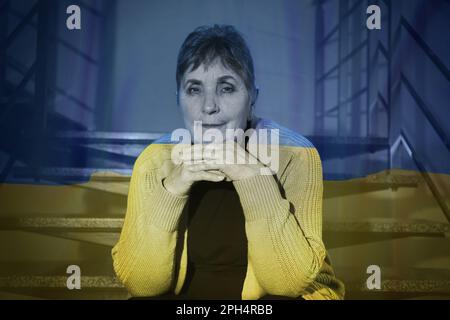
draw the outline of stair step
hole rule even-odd
[[[91,144],[98,143],[102,144],[106,143],[111,144],[134,144],[147,145],[158,139],[164,135],[164,133],[156,133],[134,132],[117,132],[95,131],[60,131],[47,138],[51,141],[61,141],[71,143],[87,143]]]
[[[328,249],[332,249],[409,237],[444,238],[450,237],[450,225],[446,223],[419,221],[398,222],[392,219],[368,219],[364,221],[341,221],[325,220],[323,227],[323,239]],[[124,218],[85,218],[63,217],[23,217],[21,218],[0,218],[0,230],[18,230],[38,233],[58,238],[78,241],[110,247],[114,246],[118,241]]]
[[[22,217],[20,218],[0,218],[0,230],[17,230],[42,231],[63,231],[120,232],[124,218],[105,218],[65,217]],[[422,221],[417,221],[399,222],[392,219],[368,219],[365,221],[339,221],[325,220],[323,228],[325,232],[337,232],[341,233],[345,232],[366,233],[393,233],[425,235],[440,237],[444,237],[450,233],[450,224],[445,223]]]
[[[88,256],[91,258],[79,258],[71,257],[70,259],[48,260],[26,259],[11,261],[2,261],[2,267],[0,271],[0,277],[23,276],[27,276],[31,275],[36,276],[52,276],[56,275],[63,276],[67,276],[66,271],[69,265],[76,265],[80,267],[81,273],[82,275],[97,276],[114,276],[113,263],[110,249],[108,250],[99,250],[104,251],[104,255],[97,252]]]
[[[419,235],[422,234],[433,235],[439,237],[444,237],[448,234],[450,234],[450,224],[446,223],[419,221],[398,222],[393,219],[369,219],[366,221],[331,221],[329,220],[324,222],[324,232],[344,232],[367,233],[398,233],[415,234]]]
[[[346,292],[351,294],[360,293],[374,294],[377,295],[385,293],[429,294],[444,295],[450,296],[450,271],[445,269],[411,268],[396,268],[380,266],[381,274],[381,289],[368,289],[366,282],[369,276],[363,268],[353,268],[355,267],[343,268],[335,267],[335,272],[339,278],[343,279],[346,288]]]
[[[125,143],[132,144],[148,144],[158,139],[167,133],[130,132],[118,132],[96,131],[60,131],[47,138],[53,140],[73,141],[79,143],[114,143],[121,144]],[[368,137],[326,136],[320,136],[310,135],[305,137],[318,144],[336,144],[354,146],[363,146],[367,145],[376,146],[380,148],[386,147],[388,143],[388,139],[383,137]]]
[[[80,144],[79,146],[87,149],[88,150],[94,150],[103,152],[106,154],[116,155],[119,156],[128,157],[135,160],[143,151],[147,146],[147,145],[122,144],[119,145],[115,144],[98,143],[96,144]]]
[[[112,154],[133,155],[137,154],[139,146],[143,149],[165,134],[161,133],[125,132],[90,132],[68,131],[66,132],[59,132],[47,138],[49,142],[61,142],[67,145],[83,145],[109,152]],[[359,154],[372,153],[390,148],[388,138],[376,137],[347,137],[325,136],[312,136],[306,136],[317,148],[323,160],[329,159],[340,158]],[[127,145],[134,150],[127,151],[125,146],[121,148],[117,148],[118,145]]]
[[[4,292],[0,291],[0,300],[41,300],[44,299],[39,297],[23,294],[14,293],[8,292]]]
[[[369,154],[389,149],[389,142],[387,138],[365,137],[346,137],[324,136],[306,136],[312,142],[317,149],[321,157],[322,161],[348,157],[365,154]]]
[[[57,167],[47,168],[39,168],[39,175],[42,180],[59,181],[68,183],[73,182],[88,181],[86,180],[108,182],[127,182],[130,180],[132,169],[119,169],[113,168],[109,169],[89,168],[77,168]],[[19,179],[28,179],[33,177],[33,171],[28,167],[15,167],[13,171],[13,177]]]
[[[384,293],[426,293],[445,294],[450,296],[450,280],[382,280],[381,285],[381,289],[376,289],[372,290],[368,289],[365,282],[361,283],[347,283],[346,290],[351,291],[369,292]]]
[[[122,182],[120,181],[113,182],[105,181],[91,180],[87,183],[86,183],[78,185],[79,186],[88,189],[100,191],[119,196],[125,197],[128,195],[129,187],[129,181]]]
[[[67,289],[66,283],[68,276],[43,276],[23,275],[18,276],[12,276],[0,277],[0,289],[9,288],[62,288]],[[123,286],[117,278],[113,276],[85,276],[81,275],[81,287],[84,289],[94,288],[95,289],[120,289],[124,288]]]
[[[120,232],[123,222],[123,218],[90,218],[58,217],[23,217],[21,218],[0,218],[0,229],[5,230],[17,230],[40,231],[87,231],[96,232],[101,231],[116,232]]]
[[[363,193],[373,192],[387,189],[408,188],[417,188],[418,186],[423,180],[418,174],[392,174],[385,171],[377,174],[370,175],[364,178],[361,178],[344,181],[324,181],[324,198],[333,198]]]
[[[354,244],[350,244],[346,246],[335,247],[327,246],[328,252],[334,267],[338,268],[353,267],[366,268],[371,265],[377,265],[395,268],[394,270],[403,270],[409,268],[432,269],[442,269],[447,270],[447,278],[443,278],[450,280],[450,257],[448,253],[450,249],[450,242],[448,238],[426,237],[407,237],[398,239],[387,239],[378,241],[364,243],[363,240],[356,238]],[[401,273],[392,273],[387,273],[387,279],[390,276],[408,276]],[[351,279],[353,273],[342,273],[342,278]],[[365,269],[355,273],[355,275],[366,273]],[[427,275],[427,279],[433,279],[430,274],[423,273]],[[340,241],[338,235],[335,240]],[[435,277],[441,280],[442,277]]]
[[[105,246],[109,247],[113,247],[117,243],[119,239],[120,233],[119,231],[115,232],[107,231],[109,232],[50,232],[46,234],[59,238],[78,241],[92,244]]]
[[[90,181],[90,183],[82,186],[89,188],[114,193],[120,195],[127,195],[129,181],[132,173],[132,169],[119,169],[111,168],[107,169],[91,168],[75,168],[54,167],[50,168],[40,168],[40,178],[45,181],[65,183],[77,183]],[[421,176],[408,174],[391,174],[386,172],[383,172],[362,178],[345,181],[324,181],[324,198],[332,198],[361,193],[373,192],[390,188],[392,189],[403,188],[415,188],[422,180]],[[30,168],[22,166],[14,168],[13,175],[16,181],[24,181],[32,178],[33,174]],[[345,189],[342,185],[345,184]]]
[[[85,181],[89,175],[89,171],[112,167],[126,170],[131,169],[137,157],[144,148],[163,135],[162,133],[116,132],[95,132],[69,131],[54,134],[46,139],[46,150],[43,154],[43,165],[59,168],[43,168],[41,179],[62,182],[70,182]],[[382,150],[386,150],[389,146],[386,138],[363,137],[307,136],[315,144],[323,160],[341,158],[356,155],[372,153]],[[28,147],[36,142],[32,136],[21,140],[17,143],[4,147],[10,152],[14,152],[19,160],[28,163],[32,163],[33,156]],[[13,179],[23,179],[23,183],[32,178],[34,173],[24,168],[19,168],[17,172],[13,175]],[[336,178],[336,174],[324,171],[324,176],[328,179]],[[375,168],[384,168],[384,166],[378,166]],[[76,174],[75,169],[81,171]],[[78,167],[76,168],[64,168],[66,167]]]
[[[359,281],[349,281],[345,282],[347,292],[361,292],[378,294],[381,293],[387,293],[438,294],[450,294],[450,279],[433,280],[411,279],[390,279],[383,278],[381,281],[381,288],[371,290],[367,288],[366,279]],[[0,277],[0,289],[10,289],[10,288],[27,290],[28,289],[60,289],[67,290],[66,282],[68,276],[36,276],[30,275],[28,276],[18,276]],[[81,276],[81,288],[84,290],[93,289],[126,290],[121,282],[114,276]]]

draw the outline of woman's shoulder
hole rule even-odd
[[[312,168],[317,166],[321,167],[321,161],[319,153],[311,141],[304,136],[269,119],[257,119],[253,126],[254,129],[260,129],[277,130],[276,134],[278,135],[279,139],[278,146],[279,144],[279,163],[280,173],[292,171],[288,168],[301,168],[307,170],[307,168]]]
[[[174,143],[171,137],[172,136],[171,133],[161,135],[157,140],[153,141],[152,145],[173,145]]]
[[[171,142],[171,134],[164,134],[149,145],[141,152],[135,162],[135,166],[141,166],[143,165],[148,168],[152,167],[156,168],[160,167],[162,163],[166,160],[170,159],[171,154],[171,150],[173,146],[173,142]]]

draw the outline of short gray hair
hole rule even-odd
[[[197,28],[187,36],[180,49],[178,55],[176,73],[177,91],[179,88],[182,77],[189,68],[193,70],[197,69],[201,64],[209,65],[214,59],[219,58],[224,65],[238,74],[243,80],[246,87],[252,98],[253,103],[256,98],[257,92],[255,84],[255,80],[253,60],[247,44],[242,35],[231,25],[216,25],[210,26],[202,26]]]

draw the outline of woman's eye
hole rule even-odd
[[[199,93],[200,92],[199,88],[193,87],[192,87],[187,90],[188,94],[192,95],[195,94]]]
[[[230,86],[226,86],[221,89],[222,93],[230,93],[234,92],[234,87]]]

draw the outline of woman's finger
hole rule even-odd
[[[192,175],[194,181],[205,181],[218,182],[222,181],[227,178],[226,177],[225,175],[213,172],[203,171],[200,171],[192,173],[193,177]]]
[[[194,164],[186,165],[186,169],[192,172],[207,171],[220,171],[220,170],[222,167],[222,165],[215,163],[210,160],[208,161],[202,161],[204,162],[198,164]]]

